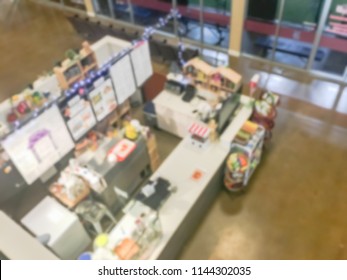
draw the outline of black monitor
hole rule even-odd
[[[219,112],[217,118],[217,130],[220,135],[221,135],[230,122],[232,116],[234,112],[237,108],[239,104],[240,95],[236,94],[232,94],[232,96],[227,99],[223,102],[222,107]]]
[[[186,102],[190,102],[194,97],[196,93],[196,89],[194,85],[188,84],[185,89],[185,93],[182,98],[182,100]]]

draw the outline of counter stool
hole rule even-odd
[[[93,236],[100,234],[104,232],[107,232],[114,227],[116,223],[116,219],[114,218],[112,214],[104,204],[91,200],[87,200],[82,202],[76,207],[75,211],[80,217],[85,226],[87,231]]]

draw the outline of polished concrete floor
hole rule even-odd
[[[54,10],[31,4],[26,1],[20,1],[20,4],[15,13],[11,13],[10,6],[6,4],[7,0],[3,4],[0,0],[0,48],[1,53],[0,58],[0,102],[6,98],[21,91],[41,74],[52,69],[56,62],[60,61],[64,56],[65,51],[72,48],[79,48],[83,39],[78,37],[75,33],[73,29],[65,19],[63,13],[58,13]]]
[[[347,203],[345,202],[347,194],[347,144],[346,115],[336,113],[331,106],[319,106],[326,103],[325,97],[308,90],[312,87],[312,80],[305,83],[300,82],[288,89],[287,79],[274,78],[266,81],[282,95],[282,101],[277,120],[272,144],[265,152],[263,161],[250,183],[246,192],[239,194],[230,194],[221,188],[220,194],[194,234],[186,244],[180,258],[185,259],[347,259]],[[0,55],[0,100],[20,91],[39,74],[51,68],[56,60],[60,60],[66,49],[78,47],[82,40],[73,30],[60,12],[32,4],[23,2],[12,22],[0,22],[0,50],[7,55]],[[160,154],[163,160],[178,143],[178,139],[162,131],[156,131],[158,139]],[[240,70],[247,77],[257,70],[250,63]],[[340,105],[342,113],[346,110],[346,89],[341,99],[345,105]],[[165,71],[165,67],[158,66],[158,71]],[[297,98],[307,94],[308,98]],[[291,97],[290,90],[295,91]],[[320,85],[325,82],[317,81]],[[14,208],[21,207],[15,204]]]
[[[347,207],[345,200],[347,189],[347,175],[345,171],[347,154],[347,130],[332,126],[323,122],[281,109],[276,124],[273,141],[271,148],[265,152],[264,160],[252,179],[245,193],[238,195],[229,194],[225,191],[221,192],[205,219],[187,245],[181,256],[182,259],[341,259],[347,259],[347,220],[345,214]]]

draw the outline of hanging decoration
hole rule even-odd
[[[164,17],[159,18],[157,23],[152,26],[146,27],[142,35],[139,39],[132,41],[131,47],[123,49],[118,53],[112,57],[107,62],[100,66],[98,70],[94,70],[89,72],[88,76],[84,79],[77,82],[71,87],[67,90],[64,91],[65,98],[69,98],[79,94],[83,96],[85,93],[85,89],[93,85],[94,81],[103,76],[107,75],[112,65],[120,58],[131,51],[140,41],[148,41],[152,35],[159,29],[164,27],[172,20],[178,20],[182,17],[178,9],[171,9],[169,14]],[[32,119],[36,117],[52,105],[62,101],[61,99],[55,97],[50,100],[44,103],[41,108],[37,108],[30,113],[29,113],[27,118],[23,121],[17,120],[13,122],[13,128],[6,134],[0,137],[0,141],[4,139],[10,134],[21,127]],[[184,58],[183,59],[184,46],[182,42],[181,37],[179,37],[178,50],[178,56],[181,68],[185,63]]]
[[[146,27],[142,35],[139,39],[132,41],[132,46],[124,49],[112,57],[111,57],[109,61],[103,64],[98,70],[90,72],[89,76],[85,79],[78,82],[70,89],[65,91],[65,96],[69,97],[74,95],[78,92],[79,88],[91,85],[95,80],[107,74],[111,66],[121,57],[132,50],[136,46],[138,42],[143,41],[148,41],[151,36],[159,29],[164,27],[172,20],[177,19],[177,20],[181,18],[181,15],[178,9],[171,9],[169,14],[164,17],[159,18],[157,23],[155,25]],[[183,57],[184,46],[181,39],[179,36],[178,51],[178,55],[181,67],[185,64]]]

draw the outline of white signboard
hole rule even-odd
[[[111,77],[114,85],[117,98],[118,104],[122,104],[125,100],[135,93],[136,87],[130,59],[129,55],[126,55],[118,61],[111,67],[110,72]]]
[[[90,102],[82,98],[77,95],[74,99],[70,101],[68,109],[69,115],[68,114],[69,119],[67,122],[68,127],[75,141],[77,141],[87,133],[91,129],[96,125],[96,121]]]
[[[117,105],[117,103],[114,90],[110,79],[108,79],[104,81],[100,81],[100,83],[94,83],[95,89],[89,93],[89,98],[93,107],[97,120],[99,121],[103,120],[106,116],[116,109]]]
[[[133,49],[130,55],[131,55],[132,64],[134,69],[136,81],[138,87],[142,86],[145,81],[150,77],[151,77],[153,73],[153,69],[151,61],[149,46],[148,41],[142,41]]]
[[[65,155],[74,148],[74,144],[67,129],[63,119],[57,107],[53,106],[15,132],[2,141],[3,147],[10,157],[14,164],[22,175],[27,183],[27,184],[31,184],[49,169]]]

